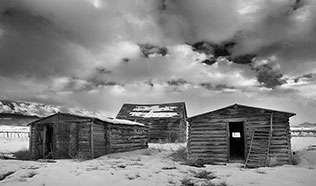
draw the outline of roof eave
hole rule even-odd
[[[223,110],[236,105],[239,106],[249,107],[250,108],[261,109],[273,112],[277,112],[282,113],[289,114],[289,118],[290,117],[297,115],[295,113],[282,111],[275,110],[263,108],[250,106],[238,104],[236,103],[237,104],[229,105],[229,106],[214,110],[213,111],[205,112],[201,114],[195,115],[188,118],[187,117],[187,121],[190,121],[195,118],[201,116],[213,113],[214,112],[221,110]]]

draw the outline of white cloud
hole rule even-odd
[[[114,116],[123,102],[137,102],[141,103],[152,102],[186,101],[191,114],[228,105],[235,102],[271,107],[278,104],[286,110],[289,105],[289,110],[300,104],[298,100],[290,106],[291,99],[297,95],[297,99],[306,102],[307,108],[312,108],[315,95],[315,86],[302,78],[297,84],[288,79],[287,84],[273,90],[260,86],[255,73],[246,65],[232,63],[223,58],[211,66],[200,63],[208,56],[193,51],[187,43],[194,43],[203,40],[212,42],[233,41],[238,43],[233,49],[233,55],[255,52],[258,59],[254,66],[266,64],[269,57],[274,56],[272,70],[278,71],[288,78],[305,74],[316,68],[315,11],[315,1],[306,0],[304,6],[294,11],[292,7],[293,1],[282,0],[274,1],[245,0],[223,1],[196,0],[164,1],[142,0],[131,1],[121,0],[112,1],[90,0],[57,0],[53,1],[41,0],[15,1],[17,0],[0,2],[0,95],[6,98],[35,101],[82,107]],[[168,48],[167,56],[154,55],[144,59],[138,45],[148,43]],[[279,101],[280,93],[283,97]]]

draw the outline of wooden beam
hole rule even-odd
[[[90,127],[90,139],[91,153],[91,158],[94,158],[94,145],[93,130],[93,122],[89,123],[91,124]]]
[[[227,161],[231,160],[230,159],[230,134],[229,121],[227,121],[226,124],[226,132],[227,146]]]
[[[29,140],[29,150],[31,153],[32,154],[33,154],[32,147],[33,143],[32,142],[33,139],[31,133],[32,135],[33,126],[31,125],[28,127],[30,128],[30,132],[28,133],[30,133]]]
[[[43,134],[42,149],[42,155],[43,157],[41,158],[45,158],[46,144],[46,137],[47,127],[45,124]]]
[[[247,132],[246,128],[247,130],[247,120],[246,120],[244,121],[243,122],[243,131],[244,135],[243,133],[244,137],[244,158],[246,161],[247,155],[247,134],[248,136]]]

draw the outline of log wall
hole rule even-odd
[[[148,136],[149,128],[144,126],[134,125],[115,124],[95,119],[85,119],[79,117],[57,114],[43,120],[39,120],[38,122],[31,124],[30,129],[31,133],[30,138],[30,151],[33,159],[43,158],[43,141],[45,134],[45,128],[49,126],[53,127],[53,158],[71,158],[88,159],[98,157],[108,153],[128,151],[137,149],[148,148]]]
[[[189,157],[193,159],[200,159],[207,163],[229,161],[229,142],[228,131],[229,133],[228,124],[229,122],[240,121],[244,122],[246,143],[246,154],[248,153],[250,146],[253,129],[254,130],[258,128],[270,130],[271,112],[258,109],[238,107],[237,109],[235,108],[221,110],[192,118],[189,122],[188,143]],[[287,114],[283,113],[274,112],[272,117],[273,129],[269,156],[277,160],[281,165],[289,162],[291,155],[290,133],[289,122],[289,117]]]
[[[149,141],[154,143],[159,142],[185,142],[186,140],[186,133],[187,122],[182,118],[139,118],[131,121],[142,123],[150,127],[149,137]]]
[[[107,154],[107,148],[106,131],[106,126],[94,123],[93,126],[93,157],[98,157]]]
[[[37,154],[36,156],[36,126],[32,125],[30,127],[30,131],[29,146],[29,150],[32,158],[36,158]]]
[[[93,123],[91,122],[89,123],[82,123],[78,124],[78,151],[76,157],[80,159],[87,159],[92,158],[91,143],[91,130]]]
[[[148,128],[145,127],[135,126],[118,125],[114,124],[115,125],[109,125],[107,126],[108,144],[109,144],[108,151],[109,153],[120,152],[129,151],[139,149],[147,148],[148,146]]]

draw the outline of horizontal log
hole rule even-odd
[[[226,125],[221,127],[215,127],[211,125],[199,125],[195,126],[191,126],[191,130],[193,131],[194,130],[206,130],[213,131],[226,130]]]
[[[212,146],[206,145],[192,145],[191,144],[190,149],[227,149],[227,145]]]
[[[198,149],[200,150],[196,149],[192,150],[194,149],[190,150],[191,153],[205,153],[220,154],[227,154],[227,150],[223,149],[216,149],[208,150]]]
[[[112,146],[113,145],[120,144],[140,144],[149,142],[146,140],[141,140],[143,141],[111,141]]]
[[[214,139],[208,138],[192,138],[191,140],[190,138],[190,143],[193,144],[206,144],[215,143],[213,144],[218,143],[224,143],[226,144],[228,140],[224,138],[212,138]]]
[[[190,135],[200,135],[207,134],[214,135],[212,134],[219,135],[224,135],[226,136],[227,131],[226,129],[224,130],[218,130],[214,131],[210,130],[192,130],[190,131]]]
[[[227,137],[226,133],[222,135],[221,134],[217,134],[213,133],[215,134],[199,134],[201,135],[195,134],[191,134],[190,136],[193,140],[193,138],[196,139],[200,138],[201,139],[211,139],[215,138],[213,139],[218,138],[227,139]]]
[[[204,154],[196,153],[192,153],[188,156],[194,159],[202,159],[206,160],[219,161],[223,160],[226,161],[227,159],[227,154],[209,154],[211,153]]]

